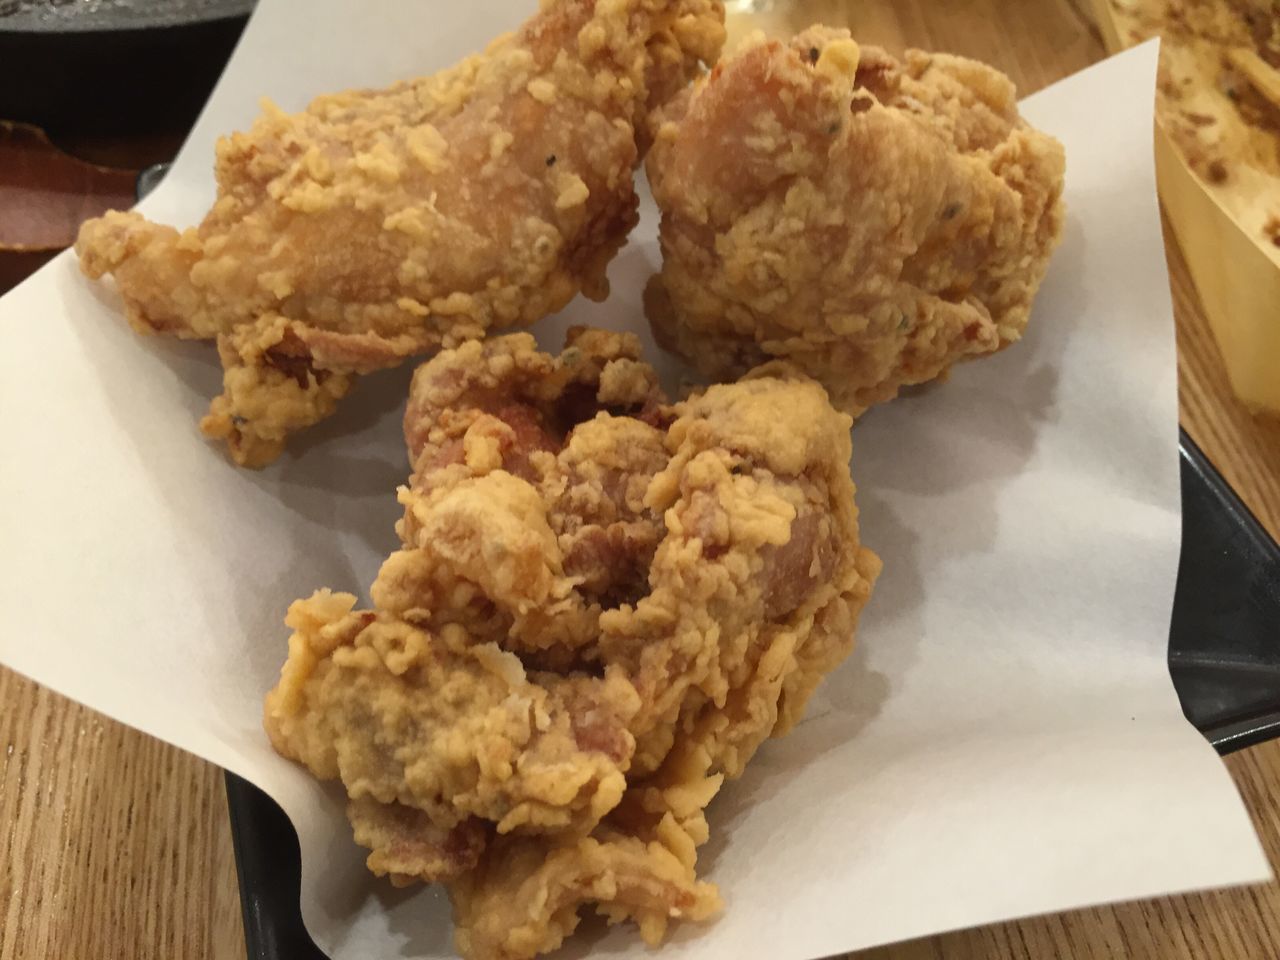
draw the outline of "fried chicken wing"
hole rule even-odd
[[[821,677],[848,653],[880,563],[859,541],[853,485],[848,474],[850,417],[833,410],[821,385],[781,362],[669,404],[631,335],[575,328],[560,357],[540,353],[529,334],[515,334],[444,351],[416,371],[404,423],[413,474],[401,493],[400,549],[387,559],[373,587],[374,611],[356,612],[350,595],[320,593],[289,612],[295,633],[279,687],[268,698],[266,724],[278,749],[324,778],[340,777],[352,798],[351,819],[374,872],[448,883],[464,957],[519,960],[556,947],[576,927],[580,907],[592,906],[612,921],[634,920],[647,942],[658,943],[672,918],[703,919],[720,909],[717,891],[696,876],[696,849],[709,836],[705,810],[726,777],[737,777],[763,740],[790,727]]]
[[[77,246],[84,272],[93,278],[113,273],[132,325],[140,331],[217,340],[226,383],[201,425],[206,434],[225,441],[236,462],[255,467],[275,459],[289,434],[331,414],[356,376],[400,363],[404,358],[504,327],[528,324],[563,307],[578,291],[599,300],[607,294],[606,267],[637,220],[632,170],[648,141],[647,112],[688,82],[701,63],[715,59],[724,36],[721,0],[552,0],[521,28],[449,70],[386,88],[320,96],[303,113],[288,115],[269,104],[250,130],[220,140],[217,152],[218,199],[200,226],[180,232],[131,213],[114,212],[84,224]]]
[[[757,38],[668,106],[646,165],[661,221],[662,269],[645,290],[646,309],[658,340],[715,379],[730,379],[771,358],[786,358],[823,383],[836,406],[856,416],[873,404],[893,398],[901,387],[943,376],[954,362],[999,350],[1019,339],[1062,225],[1063,151],[1058,143],[1020,120],[1011,82],[993,68],[961,57],[909,51],[902,63],[875,47],[857,47],[846,31],[814,26],[786,44]]]

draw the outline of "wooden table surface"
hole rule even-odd
[[[101,717],[10,672],[0,670],[0,960],[39,958],[203,958],[239,960],[245,953],[221,771],[206,763]],[[1001,960],[1011,958],[1178,960],[1184,958],[1238,960],[1280,956],[1280,883],[1263,886],[1152,900],[995,925],[862,952],[859,960]],[[775,10],[758,0],[751,16],[773,29],[793,29],[815,21],[850,24],[861,39],[899,50],[906,45],[945,49],[985,59],[1009,73],[1026,94],[1101,59],[1104,48],[1082,0],[778,0]],[[1177,249],[1168,250],[1177,326],[1182,423],[1274,536],[1280,538],[1280,422],[1252,418],[1230,394],[1224,369]],[[1248,805],[1273,865],[1280,861],[1280,741],[1243,751],[1225,761]],[[730,31],[741,35],[748,17],[733,15]]]

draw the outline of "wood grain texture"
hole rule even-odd
[[[47,958],[133,960],[144,957],[237,960],[245,955],[222,775],[217,768],[81,707],[11,672],[0,669],[0,910],[0,960]]]
[[[220,770],[94,714],[0,669],[0,960],[54,957],[134,960],[140,958],[240,960],[245,954]],[[1252,960],[1280,955],[1280,883],[1258,887],[1160,899],[1061,914],[934,937],[857,954],[858,960],[1016,960],[1044,958],[1162,960]],[[853,26],[861,39],[899,50],[907,46],[952,50],[985,59],[1007,71],[1027,94],[1102,57],[1102,44],[1080,0],[755,0],[769,9],[755,15],[775,29],[794,30],[816,20]],[[1177,250],[1171,250],[1183,423],[1274,536],[1280,533],[1280,423],[1254,419],[1231,397],[1221,362]],[[1280,861],[1280,742],[1239,753],[1227,761],[1274,865]],[[96,158],[132,166],[128,145],[106,144]],[[751,24],[736,15],[731,30],[740,36]]]

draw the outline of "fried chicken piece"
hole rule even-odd
[[[672,918],[703,919],[720,909],[716,889],[696,877],[696,849],[709,836],[705,810],[725,778],[738,776],[762,741],[794,724],[815,684],[848,653],[880,561],[859,543],[849,464],[851,418],[832,409],[823,387],[784,363],[767,365],[736,384],[713,386],[677,404],[666,403],[633,335],[577,328],[559,358],[540,353],[527,333],[464,344],[425,363],[414,376],[404,427],[414,472],[402,491],[401,549],[387,559],[373,587],[374,612],[353,612],[350,596],[322,594],[293,606],[290,656],[267,708],[273,743],[323,778],[340,777],[355,800],[350,817],[376,871],[448,883],[463,956],[516,960],[559,946],[589,904],[613,921],[630,920],[655,944]]]
[[[649,139],[646,114],[717,56],[724,36],[721,0],[551,0],[521,28],[449,70],[375,91],[354,91],[319,97],[303,113],[288,115],[270,105],[249,131],[220,140],[217,151],[218,200],[199,227],[180,232],[131,212],[113,212],[84,224],[76,248],[89,277],[113,274],[134,329],[217,341],[225,373],[224,390],[200,425],[207,435],[225,441],[238,464],[261,467],[279,455],[289,434],[330,415],[356,377],[497,328],[529,324],[560,309],[579,292],[600,300],[607,294],[606,267],[637,220],[632,171]]]
[[[834,411],[820,385],[780,363],[753,371],[739,383],[713,386],[674,407],[677,417],[666,434],[671,461],[649,486],[646,503],[664,516],[665,533],[650,570],[648,594],[636,604],[602,613],[600,645],[606,663],[622,664],[641,695],[642,710],[630,723],[638,741],[631,775],[659,768],[681,736],[709,752],[713,770],[737,777],[760,743],[777,730],[780,717],[795,717],[822,676],[851,651],[856,620],[880,568],[878,557],[858,544],[857,515],[848,472],[850,418]]]
[[[601,608],[643,588],[648,558],[659,538],[660,519],[640,502],[649,478],[667,464],[660,430],[636,417],[656,418],[662,401],[653,371],[638,361],[639,345],[632,335],[576,328],[558,359],[539,352],[532,337],[523,333],[465,345],[437,356],[415,373],[406,412],[405,433],[414,472],[400,499],[407,509],[398,529],[405,548],[387,560],[372,591],[377,608],[406,616],[411,611],[432,627],[453,622],[527,657],[535,665],[562,669],[591,654]]]
[[[407,886],[419,880],[428,882],[461,876],[478,865],[489,832],[484,822],[476,818],[469,818],[447,828],[437,825],[426,812],[397,802],[383,803],[369,795],[348,801],[347,813],[356,843],[371,850],[366,862],[371,872],[378,876],[386,876],[394,886]]]
[[[266,726],[276,749],[325,779],[340,778],[352,800],[402,805],[425,814],[437,830],[449,832],[477,817],[494,824],[499,832],[589,829],[620,801],[633,742],[624,725],[637,706],[633,689],[616,669],[601,679],[584,675],[529,678],[519,659],[489,643],[477,643],[455,624],[429,634],[404,621],[373,613],[353,611],[355,597],[323,591],[291,607],[286,622],[295,630],[281,681],[266,699]],[[424,861],[416,874],[427,880],[443,879],[469,859],[459,854]],[[353,806],[352,821],[373,835],[369,808]],[[375,835],[375,856],[389,857],[396,843]],[[455,843],[466,851],[476,847],[474,835]],[[400,865],[387,871],[403,875],[410,872]],[[592,716],[592,729],[582,726],[585,715]]]
[[[635,921],[646,943],[659,946],[672,919],[707,920],[721,909],[721,901],[713,885],[695,880],[693,865],[683,861],[665,845],[622,834],[606,833],[602,838],[588,837],[551,849],[541,842],[524,838],[499,842],[486,858],[484,871],[469,875],[450,889],[457,925],[457,945],[462,957],[490,960],[518,960],[557,949],[580,922],[579,909],[590,903],[612,922]]]
[[[714,885],[696,879],[696,849],[710,837],[705,812],[724,780],[723,774],[707,774],[713,762],[705,750],[687,741],[670,754],[661,772],[630,787],[621,804],[590,837],[556,847],[539,838],[498,838],[486,851],[477,869],[449,887],[458,927],[457,938],[462,956],[517,960],[557,948],[578,925],[580,907],[590,904],[611,923],[635,921],[645,942],[654,947],[662,941],[671,920],[706,921],[724,906]]]
[[[998,351],[1019,338],[1062,225],[1063,151],[1058,143],[1020,120],[1011,81],[985,64],[953,56],[909,51],[902,63],[875,47],[858,47],[845,31],[813,26],[786,44],[756,38],[668,106],[646,165],[661,221],[662,270],[645,289],[646,310],[658,341],[715,379],[730,379],[771,358],[786,358],[823,383],[836,406],[855,416],[896,395],[900,387],[941,377],[958,360]]]
[[[641,836],[606,827],[587,837],[554,846],[533,837],[499,838],[487,851],[480,866],[449,887],[455,911],[459,952],[465,957],[499,960],[520,960],[556,949],[578,927],[580,907],[591,905],[611,923],[634,921],[647,945],[659,946],[672,920],[703,921],[715,915],[723,906],[715,886],[695,878],[696,843],[668,813],[654,829]]]

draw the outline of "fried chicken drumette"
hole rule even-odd
[[[270,105],[249,131],[220,140],[217,151],[218,199],[200,226],[180,232],[131,212],[113,212],[84,224],[77,245],[83,271],[93,278],[112,273],[134,328],[188,338],[217,339],[225,388],[200,425],[207,435],[224,440],[237,463],[260,467],[280,454],[287,435],[331,414],[355,377],[501,327],[527,325],[563,307],[578,291],[600,300],[607,294],[606,267],[637,220],[632,171],[649,139],[646,115],[717,56],[724,36],[721,0],[550,0],[521,28],[447,71],[375,91],[353,91],[317,98],[303,113],[288,115]]]
[[[645,165],[661,215],[662,270],[646,288],[646,309],[658,340],[713,378],[730,379],[770,358],[787,358],[826,386],[835,405],[853,415],[896,395],[900,387],[940,377],[955,361],[1000,350],[1019,338],[1062,226],[1064,160],[1061,145],[1019,119],[1013,84],[995,69],[964,58],[909,51],[902,63],[875,47],[858,47],[845,31],[813,26],[786,44],[756,38],[669,105]]]
[[[279,686],[267,698],[266,725],[279,752],[346,786],[357,840],[370,848],[369,867],[398,881],[443,881],[454,902],[458,947],[468,958],[525,958],[556,947],[576,926],[581,905],[592,904],[611,921],[634,920],[648,942],[658,943],[672,918],[704,919],[720,908],[716,889],[695,876],[696,850],[709,836],[705,810],[725,777],[737,777],[762,741],[791,727],[819,680],[847,655],[880,561],[860,544],[848,463],[850,418],[833,410],[821,385],[779,363],[669,405],[631,335],[578,328],[559,358],[538,352],[530,336],[516,334],[443,352],[416,372],[404,424],[413,472],[402,491],[401,549],[387,559],[372,589],[374,610],[356,611],[352,596],[323,592],[292,606],[288,621],[295,631]]]

